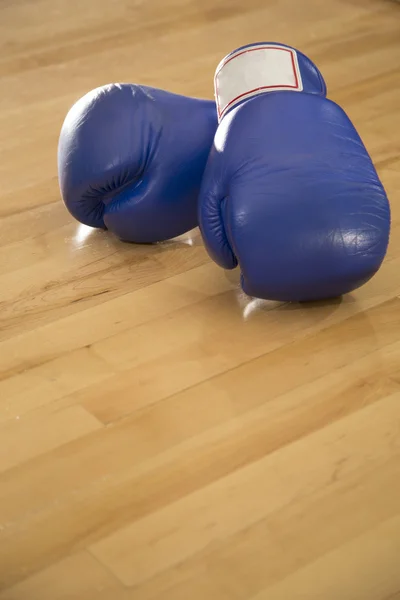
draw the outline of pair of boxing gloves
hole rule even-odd
[[[217,68],[214,80],[216,102],[185,97],[149,87],[131,84],[106,85],[87,94],[72,107],[64,122],[59,140],[58,161],[60,188],[65,205],[77,220],[89,226],[108,229],[125,241],[144,243],[163,241],[184,233],[199,225],[206,248],[216,263],[227,270],[240,266],[242,288],[248,295],[271,300],[303,301],[337,297],[360,287],[378,271],[387,251],[390,229],[390,211],[388,199],[369,155],[353,124],[339,106],[326,98],[326,86],[320,71],[305,55],[291,47],[274,43],[260,43],[239,48],[223,59]]]

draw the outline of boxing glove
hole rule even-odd
[[[68,113],[62,126],[58,146],[58,169],[61,194],[66,207],[76,220],[87,225],[112,231],[122,240],[139,243],[159,242],[180,235],[197,226],[197,204],[201,179],[218,122],[214,101],[189,98],[146,86],[130,84],[109,84],[91,91],[78,101]]]
[[[214,82],[219,124],[203,178],[199,201],[199,225],[207,249],[211,257],[226,270],[240,266],[242,288],[249,295],[270,300],[303,301],[337,297],[354,290],[369,280],[379,270],[388,246],[390,226],[390,211],[387,197],[368,153],[352,123],[341,108],[326,97],[326,87],[321,73],[309,59],[294,48],[274,43],[260,43],[239,48],[223,59],[217,68]]]

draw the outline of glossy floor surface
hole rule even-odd
[[[0,7],[0,600],[389,600],[400,599],[400,144],[400,4],[386,0],[2,0]],[[212,77],[218,61],[232,49],[249,42],[274,40],[297,46],[318,64],[327,81],[330,97],[340,103],[355,123],[377,167],[392,203],[392,237],[386,260],[377,276],[361,289],[339,301],[313,305],[281,305],[248,299],[239,290],[237,273],[226,273],[211,263],[196,232],[157,247],[125,245],[111,235],[77,225],[59,200],[55,150],[62,121],[72,103],[91,88],[113,81],[139,82],[190,95],[213,98]]]

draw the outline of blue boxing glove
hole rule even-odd
[[[93,90],[78,101],[68,113],[62,127],[58,147],[58,168],[61,193],[66,207],[77,220],[89,226],[109,229],[124,241],[147,243],[162,241],[180,235],[197,226],[197,203],[201,180],[218,123],[214,102],[181,96],[145,86],[130,84],[111,84]]]
[[[388,200],[369,155],[352,123],[340,107],[326,98],[326,87],[320,72],[310,60],[295,49],[277,43],[262,43],[239,48],[221,61],[215,76],[215,91],[219,123],[204,175],[199,200],[199,224],[205,244],[211,257],[223,268],[230,269],[240,265],[243,291],[252,296],[279,301],[305,301],[336,297],[360,287],[378,271],[387,250],[390,227],[390,212]]]

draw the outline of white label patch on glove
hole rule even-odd
[[[270,91],[286,90],[301,91],[303,87],[296,51],[288,47],[267,44],[252,46],[239,50],[223,59],[217,68],[214,81],[217,107],[219,120],[221,120],[227,110],[242,101],[256,95]]]

